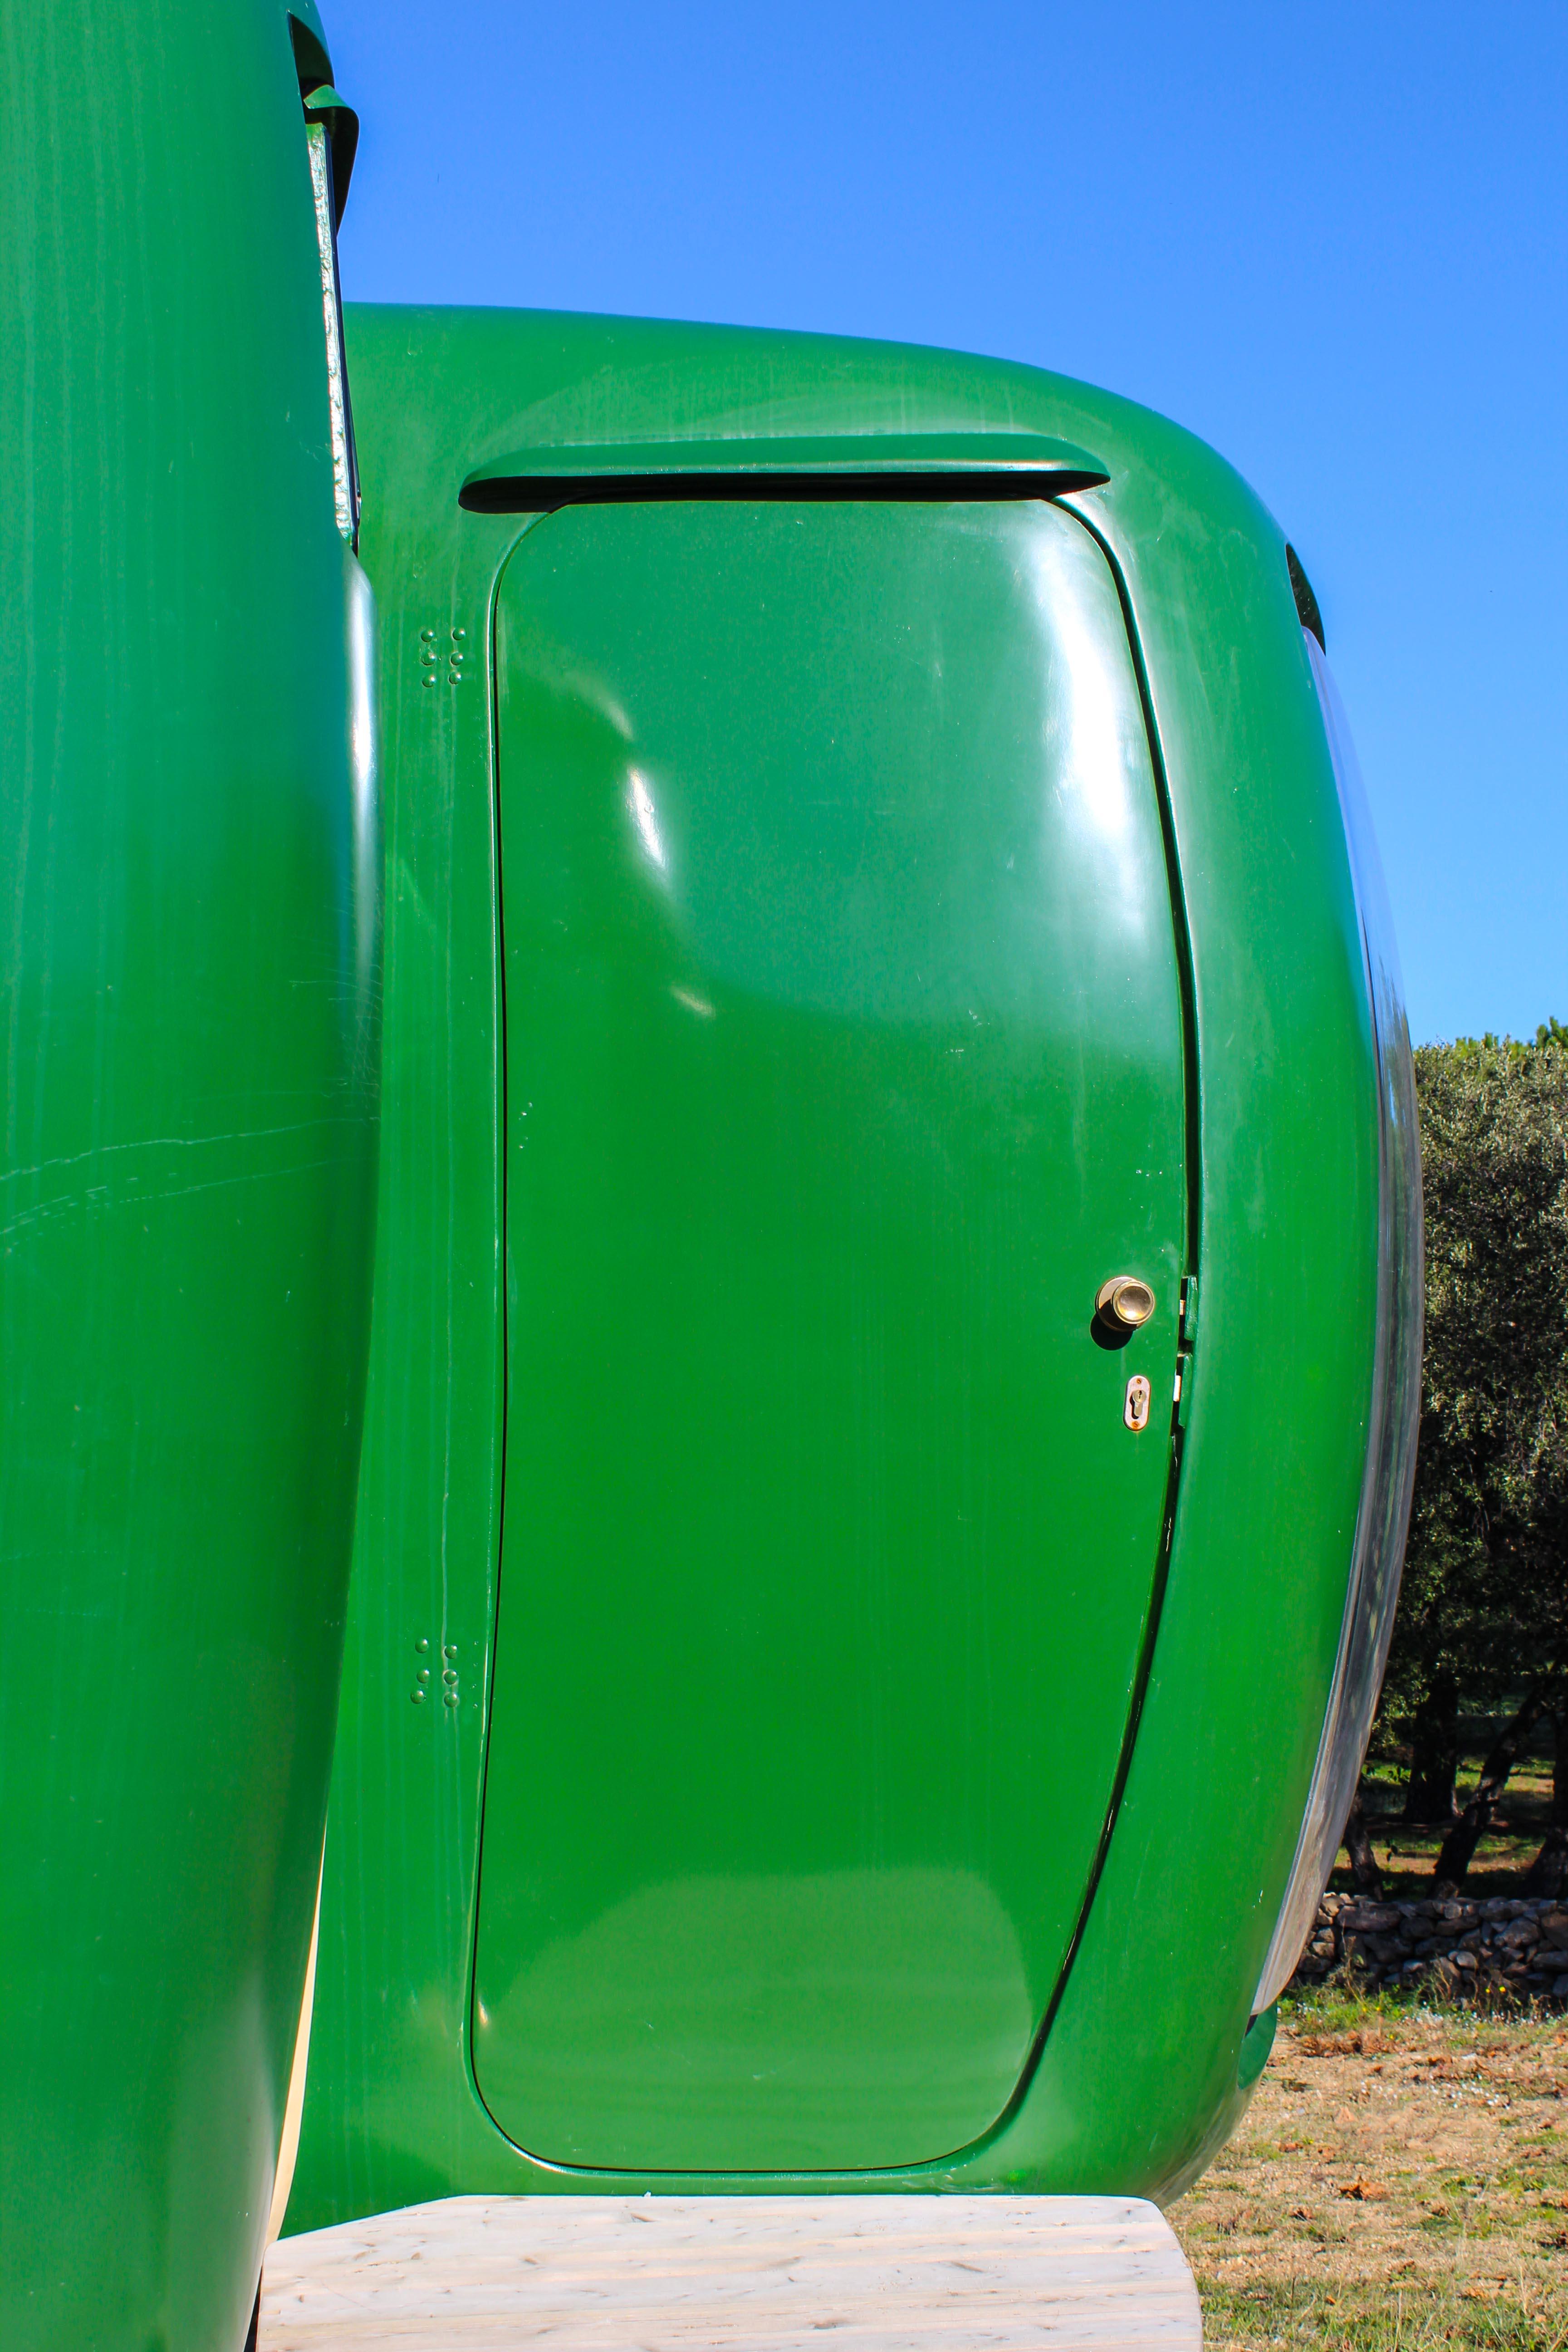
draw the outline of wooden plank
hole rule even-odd
[[[1141,2200],[1105,2197],[577,2198],[453,2198],[279,2242],[268,2253],[258,2352],[490,2352],[542,2342],[561,2352],[695,2352],[703,2347],[756,2347],[756,2352],[821,2352],[825,2335],[843,2352],[1028,2352],[1028,2348],[1201,2352],[1202,2332],[1195,2286],[1173,2234],[1155,2207]]]

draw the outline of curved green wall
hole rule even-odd
[[[362,1405],[377,1099],[379,845],[368,669],[369,593],[334,524],[321,278],[300,101],[287,19],[276,0],[5,3],[0,9],[0,593],[10,648],[0,732],[0,1355],[1,1816],[5,1859],[0,1920],[0,2337],[10,2351],[237,2352],[251,2310],[301,1998],[333,1735]]]
[[[471,474],[589,473],[595,450],[735,441],[753,464],[768,446],[868,435],[957,441],[1043,436],[1098,459],[1107,481],[1063,496],[1105,551],[1141,682],[1184,968],[1189,1269],[1202,1306],[1173,1454],[1173,1507],[1131,1711],[1083,1908],[1017,2093],[989,2132],[955,2158],[905,2172],[713,2175],[710,2187],[987,2187],[1176,2193],[1236,2120],[1249,2010],[1294,1853],[1341,1629],[1366,1443],[1375,1295],[1377,1133],[1370,1013],[1344,830],[1279,528],[1232,469],[1190,435],[1125,401],[1040,372],[951,353],[823,338],[541,313],[357,309],[348,318],[366,496],[363,549],[382,607],[388,752],[388,1001],[376,1307],[354,1587],[331,1817],[312,2066],[290,2230],[456,2191],[697,2186],[700,2174],[598,2172],[541,2164],[503,2137],[475,2088],[471,2032],[481,1821],[501,1538],[505,1329],[496,729],[488,669],[499,581],[530,517],[459,509]],[[449,1707],[409,1704],[421,1661],[439,1656],[457,1678]]]

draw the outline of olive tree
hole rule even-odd
[[[1515,1759],[1544,1714],[1556,1716],[1558,1771],[1553,1828],[1533,1873],[1543,1892],[1560,1888],[1568,1843],[1564,1813],[1568,1699],[1568,1032],[1553,1021],[1530,1045],[1488,1037],[1420,1048],[1415,1055],[1426,1204],[1426,1333],[1418,1465],[1405,1579],[1384,1690],[1384,1719],[1402,1721],[1413,1748],[1406,1817],[1450,1822],[1437,1874],[1459,1883]],[[1486,1763],[1476,1796],[1460,1816],[1453,1799],[1461,1702],[1523,1693],[1523,1701]]]

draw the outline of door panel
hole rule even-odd
[[[1159,816],[1137,690],[1114,587],[1089,537],[1050,505],[679,503],[560,510],[529,531],[503,578],[497,625],[508,1104],[509,1379],[503,1546],[476,1966],[477,2079],[503,2129],[544,2158],[600,2168],[767,2170],[909,2165],[967,2144],[1006,2105],[1063,1963],[1112,1788],[1161,1538],[1184,1214],[1181,1012]],[[1090,1337],[1098,1285],[1125,1271],[1153,1285],[1156,1316],[1120,1351]],[[1135,1434],[1121,1410],[1130,1376],[1151,1379],[1157,1409]]]

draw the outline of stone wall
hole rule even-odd
[[[1323,1895],[1313,1929],[1291,1982],[1291,1990],[1309,1990],[1336,1972],[1348,1971],[1369,1990],[1405,1982],[1459,1996],[1476,1992],[1568,2001],[1568,1905],[1559,1899],[1435,1897],[1424,1900],[1379,1901],[1331,1892]]]

